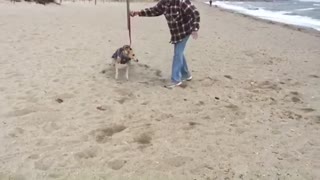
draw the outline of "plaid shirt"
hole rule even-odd
[[[158,16],[163,15],[166,17],[170,31],[171,35],[171,43],[174,44],[180,41],[189,35],[194,31],[198,31],[200,27],[199,28],[200,18],[200,13],[192,3],[188,0],[160,0],[154,7],[148,8],[140,11],[138,16]]]

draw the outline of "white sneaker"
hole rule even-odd
[[[183,80],[184,81],[191,81],[193,77],[191,76],[189,76],[189,77]]]
[[[173,89],[175,87],[182,85],[182,82],[177,82],[179,83],[173,83],[169,85],[165,85],[164,87],[169,89]]]

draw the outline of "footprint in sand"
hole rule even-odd
[[[268,81],[264,81],[260,83],[257,85],[258,88],[263,89],[269,89],[271,90],[280,91],[282,88],[276,83]]]
[[[206,104],[202,101],[200,101],[195,105],[200,106],[201,106]]]
[[[149,65],[143,64],[142,65],[141,63],[137,65],[140,67],[144,67],[145,69],[149,69],[151,67]]]
[[[293,97],[291,98],[292,102],[296,103],[301,102],[301,99],[297,97]]]
[[[100,73],[104,74],[108,71],[105,69],[100,72]]]
[[[34,168],[40,170],[47,171],[45,170],[51,169],[49,168],[53,165],[54,161],[50,158],[44,158],[42,159],[41,159],[35,162],[34,164]]]
[[[16,117],[23,116],[36,112],[36,110],[25,108],[23,109],[18,109],[13,111],[6,114],[5,117]]]
[[[58,103],[63,103],[64,102],[63,99],[59,98],[58,97],[55,101]]]
[[[309,75],[309,77],[316,78],[320,78],[318,75]]]
[[[118,99],[119,100],[116,100],[119,104],[123,104],[127,101],[135,97],[135,95],[130,91],[127,89],[117,88],[116,87],[115,92],[121,96],[123,96]]]
[[[190,122],[188,123],[190,127],[191,125],[193,127],[197,125],[200,125],[200,123],[194,122]]]
[[[207,120],[211,120],[211,118],[208,114],[207,116],[202,117],[202,119]]]
[[[238,127],[235,129],[235,132],[239,135],[243,134],[244,133],[249,131],[245,128],[239,127]]]
[[[303,99],[301,94],[299,92],[294,91],[290,92],[291,93],[285,95],[283,99],[284,100],[287,102],[299,103],[301,104],[303,103]]]
[[[280,116],[280,118],[284,116],[285,118],[287,118],[292,119],[299,120],[303,118],[303,116],[294,112],[290,111],[284,111],[282,114],[283,116]]]
[[[92,114],[89,112],[84,112],[83,115],[85,117],[90,116]]]
[[[155,74],[157,77],[162,77],[161,73],[163,73],[159,70],[157,70],[156,69]]]
[[[151,68],[151,67],[145,64],[139,64],[138,67],[143,68],[145,69],[142,71],[140,71],[147,74],[143,74],[143,77],[145,77],[149,78],[149,81],[147,82],[141,82],[139,83],[147,84],[147,85],[151,82],[160,81],[158,80],[162,81],[163,80],[159,78],[162,78],[162,71],[158,69]]]
[[[239,109],[239,107],[238,106],[233,104],[230,104],[226,106],[225,107],[234,111],[240,110]]]
[[[74,94],[64,93],[63,94],[55,95],[57,96],[53,97],[54,101],[60,103],[64,102],[65,99],[70,99],[75,97],[75,95]]]
[[[245,118],[246,114],[246,112],[242,111],[241,110],[238,106],[233,104],[230,104],[226,106],[225,107],[231,110],[232,112],[233,110],[234,115],[239,119]]]
[[[116,160],[108,162],[108,167],[114,170],[118,170],[122,168],[127,162],[126,160]]]
[[[224,77],[231,80],[232,78],[233,80],[232,76],[228,75],[224,75]]]
[[[306,113],[310,113],[316,111],[315,109],[311,108],[301,108],[300,110]]]
[[[34,140],[36,141],[35,144],[36,146],[40,146],[45,147],[43,146],[48,146],[49,142],[48,140],[40,137],[40,138]]]
[[[320,114],[319,116],[315,116],[313,117],[314,121],[316,124],[320,124]]]
[[[144,106],[145,106],[149,104],[149,102],[147,101],[144,102],[140,104]]]
[[[295,96],[299,96],[301,94],[299,92],[293,91],[289,93]]]
[[[107,142],[110,137],[117,133],[119,133],[126,129],[128,127],[126,127],[122,125],[115,125],[111,127],[109,127],[101,128],[93,131],[92,133],[95,137],[96,142],[99,143],[103,143]]]
[[[24,176],[25,175],[19,174],[15,174],[11,175],[7,178],[2,178],[0,174],[0,180],[8,180],[6,179],[11,180],[25,180],[29,179]]]
[[[303,103],[301,94],[299,92],[293,91],[291,92],[290,93],[290,94],[285,96],[285,99],[289,100],[295,103]]]
[[[55,79],[51,82],[56,82],[54,83],[61,81],[59,79]]]
[[[117,100],[116,100],[119,104],[123,104],[128,100],[130,99],[126,97],[123,97],[121,98]]]
[[[180,167],[184,165],[189,162],[193,161],[194,160],[190,157],[182,156],[179,156],[170,158],[164,160],[165,163],[171,166],[176,167]]]
[[[161,121],[174,118],[174,115],[169,113],[162,113],[158,119]]]
[[[128,89],[118,88],[114,90],[116,91],[115,92],[120,95],[123,96],[130,97],[134,97],[134,95],[131,90]]]
[[[195,128],[197,126],[202,124],[195,122],[190,122],[187,124],[189,125],[183,128],[185,130],[190,130]]]
[[[3,92],[7,89],[5,87],[0,87],[0,92]]]
[[[53,172],[52,174],[51,172],[48,176],[48,177],[56,179],[61,177],[62,175],[63,177],[63,174],[58,172]]]
[[[98,146],[94,147],[89,147],[82,151],[78,152],[74,154],[74,157],[79,160],[82,159],[89,159],[97,157],[97,156],[101,150]]]
[[[17,127],[19,128],[15,128],[11,130],[8,134],[10,137],[18,137],[23,135],[24,131],[24,129]]]
[[[202,86],[206,87],[210,87],[216,83],[220,81],[218,80],[210,77],[206,77],[202,79],[199,79],[199,82],[201,82]]]
[[[57,130],[61,128],[54,122],[47,122],[43,127],[44,132],[48,133],[52,133],[52,132]]]
[[[29,156],[28,155],[28,159],[30,159],[34,160],[39,159],[40,155],[39,157],[39,154],[33,154]]]
[[[108,111],[106,110],[110,111],[112,109],[110,107],[106,105],[104,105],[96,107],[97,110],[102,111]]]
[[[143,133],[139,135],[134,138],[134,142],[138,143],[139,144],[146,145],[151,144],[152,138],[150,134],[151,133]]]

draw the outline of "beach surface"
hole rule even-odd
[[[116,49],[129,42],[126,20],[126,5],[122,3],[75,3],[45,6],[25,3],[9,3],[1,0],[0,8],[0,180],[33,180],[126,179],[219,180],[248,179],[313,180],[320,179],[320,36],[316,33],[310,33],[281,25],[257,20],[208,6],[200,2],[194,2],[202,15],[198,40],[189,39],[186,55],[194,79],[183,87],[169,90],[162,87],[170,78],[173,50],[167,25],[164,17],[132,19],[133,48],[140,62],[130,66],[130,81],[126,81],[121,72],[119,81],[114,80],[114,69],[110,66],[112,54]],[[156,3],[131,3],[132,10],[151,6]]]

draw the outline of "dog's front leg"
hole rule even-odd
[[[116,63],[115,65],[115,78],[117,81],[118,77],[118,67]]]
[[[129,80],[129,65],[127,65],[126,68],[126,79]]]

